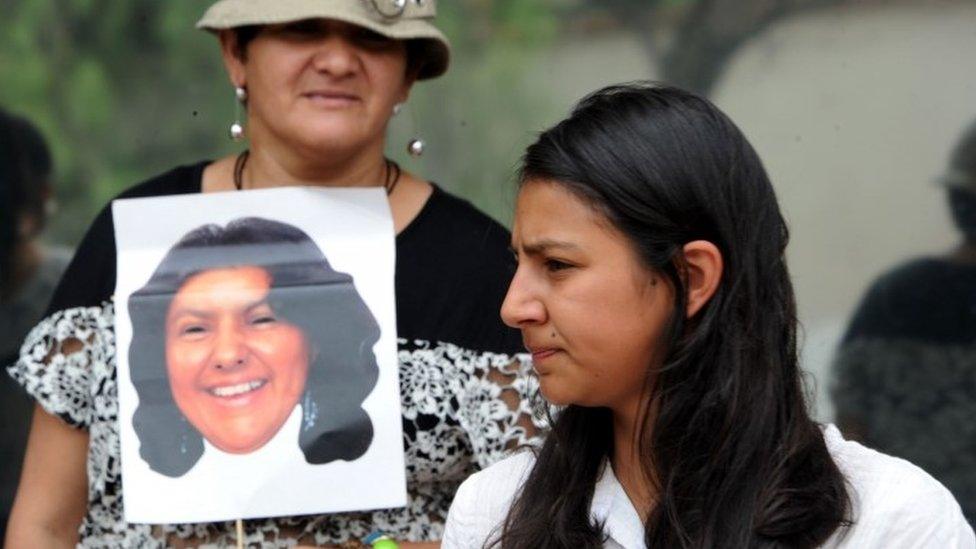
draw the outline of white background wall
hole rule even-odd
[[[940,254],[956,242],[941,190],[935,182],[959,133],[976,115],[976,2],[938,3],[925,7],[902,5],[831,9],[784,21],[746,45],[732,61],[712,99],[741,126],[761,155],[775,185],[793,234],[789,255],[803,328],[803,360],[816,394],[816,414],[828,421],[833,412],[826,394],[829,362],[836,344],[863,291],[874,277],[892,266],[917,255]],[[600,37],[568,37],[541,57],[525,84],[542,89],[561,116],[582,95],[608,83],[654,77],[649,59],[634,39],[623,34]]]

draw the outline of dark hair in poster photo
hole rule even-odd
[[[194,466],[204,452],[203,438],[227,453],[246,454],[259,449],[275,436],[299,404],[302,416],[298,444],[308,463],[323,464],[338,460],[353,460],[365,454],[373,439],[373,425],[361,404],[375,386],[379,371],[373,348],[380,336],[379,325],[356,289],[351,275],[334,270],[320,249],[305,232],[291,225],[254,216],[233,220],[224,227],[210,223],[188,232],[168,251],[146,284],[128,299],[134,334],[129,350],[131,378],[140,400],[132,422],[140,443],[140,455],[155,472],[172,477],[182,476]]]

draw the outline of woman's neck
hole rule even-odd
[[[270,155],[261,147],[252,149],[243,170],[242,187],[247,189],[283,186],[310,186],[329,187],[370,186],[377,187],[386,183],[387,167],[381,148],[369,155],[360,155],[334,167],[327,167],[313,173],[291,168],[289,164],[279,161],[275,155]],[[425,181],[418,179],[406,170],[402,170],[394,191],[390,194],[389,199],[395,230],[398,235],[420,213],[433,191],[433,187]],[[203,171],[200,191],[205,193],[235,191],[234,174],[237,155],[232,155],[221,159],[207,166]]]
[[[613,410],[613,428],[614,442],[611,462],[614,473],[628,497],[642,519],[646,519],[653,507],[656,493],[652,479],[648,477],[643,466],[643,459],[640,446],[641,410],[640,403]]]
[[[382,143],[354,154],[337,154],[333,157],[341,160],[333,160],[327,155],[320,155],[320,159],[313,160],[309,157],[299,155],[283,147],[265,146],[256,143],[251,151],[242,175],[242,186],[247,189],[286,186],[357,187],[379,186],[385,184],[387,166],[383,153]]]

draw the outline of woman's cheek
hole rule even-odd
[[[249,339],[249,347],[252,352],[259,357],[264,365],[275,371],[276,375],[294,378],[294,382],[303,388],[308,368],[309,356],[307,345],[303,332],[296,327],[285,324],[272,328],[263,330]]]
[[[273,366],[283,361],[287,362],[289,356],[295,354],[296,339],[301,339],[299,331],[297,337],[293,333],[293,329],[284,324],[273,327],[259,327],[252,330],[247,339],[247,345],[250,351],[263,357],[268,364]]]
[[[305,389],[309,368],[310,355],[306,339],[302,331],[296,328],[292,328],[292,333],[290,334],[288,346],[292,350],[293,354],[289,361],[294,372],[293,377],[293,391],[300,395]]]
[[[171,375],[182,377],[194,377],[201,371],[205,364],[208,353],[206,346],[198,343],[179,342],[169,347],[167,354],[167,361]]]

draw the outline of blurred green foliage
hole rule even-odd
[[[51,142],[57,167],[56,184],[61,211],[51,222],[51,239],[72,245],[98,209],[122,189],[173,166],[228,154],[241,147],[226,140],[227,129],[234,117],[235,102],[213,37],[192,27],[209,3],[198,0],[0,0],[0,104],[37,122]],[[573,24],[590,17],[612,20],[615,29],[631,34],[647,54],[648,71],[632,78],[651,76],[707,95],[713,90],[729,60],[743,44],[785,16],[853,0],[441,0],[437,23],[454,42],[452,66],[446,77],[416,85],[408,109],[391,123],[387,152],[404,167],[467,198],[505,223],[510,217],[513,191],[512,174],[522,151],[537,131],[563,116],[562,108],[546,98],[532,67],[538,67],[537,53],[551,50],[558,40],[585,27]],[[425,139],[428,151],[421,160],[407,157],[404,144],[417,134]]]
[[[51,221],[50,240],[74,245],[96,212],[120,190],[176,165],[231,153],[240,147],[227,140],[226,131],[234,116],[234,99],[213,37],[192,27],[208,4],[195,0],[0,0],[4,21],[0,30],[0,104],[35,121],[50,141],[55,157],[59,212]],[[557,117],[542,98],[531,96],[518,83],[525,77],[527,54],[548,44],[556,34],[556,13],[551,3],[514,0],[453,0],[441,3],[438,23],[454,42],[453,67],[446,77],[416,86],[409,109],[392,124],[388,152],[405,167],[467,197],[503,221],[510,215],[512,167],[532,135],[525,128],[537,128]],[[428,152],[422,160],[409,159],[404,144],[416,133],[428,142]]]
[[[559,20],[550,1],[526,2],[522,0],[452,0],[438,3],[438,25],[452,40],[452,67],[446,76],[430,82],[422,82],[415,87],[407,110],[392,124],[387,152],[405,167],[467,198],[501,221],[506,223],[511,215],[514,191],[512,176],[521,153],[534,137],[534,133],[562,115],[561,109],[539,94],[538,87],[527,84],[533,53],[545,48],[555,39]],[[430,153],[420,159],[412,159],[404,154],[405,146],[414,133],[428,141]]]
[[[0,33],[0,104],[37,122],[47,137],[55,155],[57,193],[60,210],[52,221],[52,239],[73,244],[97,210],[121,189],[175,164],[227,152],[217,120],[226,120],[234,113],[213,38],[191,28],[201,10],[201,3],[188,0],[129,0],[125,1],[83,0],[7,1],[4,10],[8,32]]]

